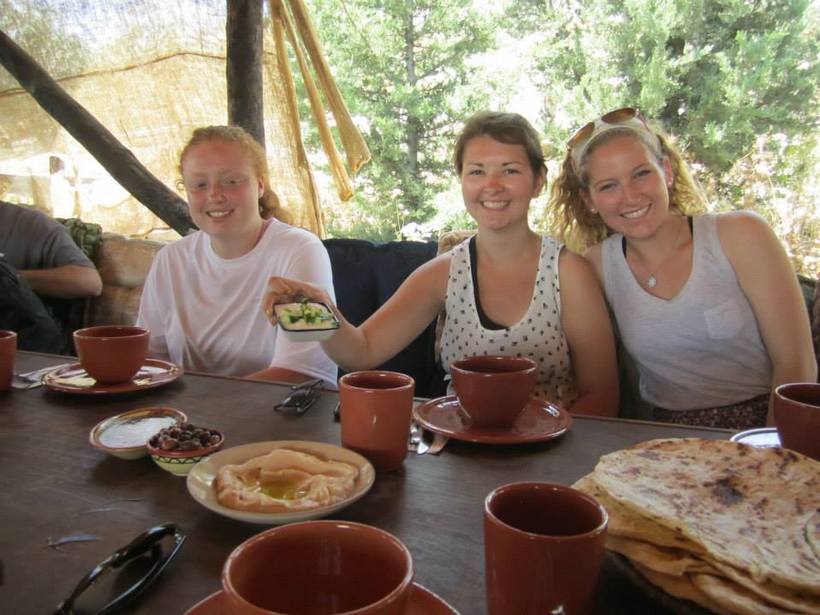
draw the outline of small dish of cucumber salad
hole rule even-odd
[[[330,338],[339,327],[339,322],[331,310],[323,303],[304,300],[299,302],[280,304],[274,306],[275,313],[279,324],[288,338],[299,341],[322,341]]]

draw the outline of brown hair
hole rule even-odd
[[[260,215],[263,219],[274,218],[284,222],[289,222],[289,216],[282,206],[271,186],[265,150],[250,134],[241,127],[234,126],[218,125],[196,128],[193,132],[191,137],[180,153],[178,170],[181,177],[183,161],[192,147],[204,143],[212,141],[223,141],[239,145],[248,155],[255,173],[263,182],[263,193],[259,200],[259,209]]]
[[[468,119],[456,141],[453,156],[454,165],[458,175],[462,174],[464,152],[469,141],[474,138],[482,136],[487,136],[501,143],[512,145],[521,145],[524,149],[536,179],[542,173],[546,175],[545,159],[538,134],[529,122],[522,116],[516,113],[510,113],[483,111],[475,114]]]
[[[552,233],[566,243],[573,250],[582,251],[606,238],[611,232],[599,216],[592,213],[584,202],[583,194],[588,193],[586,163],[591,153],[603,144],[619,136],[629,136],[646,146],[660,164],[664,158],[669,160],[674,177],[672,186],[669,190],[670,208],[686,215],[705,211],[707,200],[702,189],[692,174],[680,151],[675,147],[670,138],[661,128],[652,125],[652,130],[659,139],[660,151],[656,151],[631,128],[619,127],[603,133],[588,146],[580,162],[580,176],[573,170],[571,154],[568,150],[562,163],[560,172],[550,189],[550,197],[547,210],[551,212],[550,229]]]

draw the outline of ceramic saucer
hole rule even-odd
[[[510,427],[500,428],[472,428],[470,421],[462,409],[456,396],[451,395],[434,399],[415,407],[413,412],[415,420],[428,430],[454,439],[487,444],[515,444],[546,441],[563,435],[570,427],[572,420],[570,415],[567,411],[553,403],[538,399],[531,399],[521,413]]]
[[[130,381],[113,384],[101,384],[90,378],[79,362],[59,368],[43,377],[43,385],[52,390],[66,393],[87,394],[93,395],[127,393],[153,388],[167,384],[179,378],[183,372],[182,368],[169,362],[153,359],[147,359],[138,372]]]
[[[403,615],[458,615],[457,611],[450,606],[440,597],[418,584],[414,583],[409,603],[405,609]],[[228,605],[223,592],[220,590],[209,596],[195,605],[184,614],[186,615],[228,615]]]
[[[729,439],[732,441],[742,443],[761,448],[777,448],[781,446],[779,435],[776,428],[771,427],[746,430],[735,434]]]

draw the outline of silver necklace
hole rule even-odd
[[[645,286],[650,289],[653,289],[657,286],[658,282],[656,275],[660,270],[672,256],[675,253],[680,235],[683,227],[683,217],[681,216],[677,232],[670,251],[655,268],[654,271],[650,271],[645,265],[642,258],[636,252],[636,255],[642,267],[649,275],[645,282]]]

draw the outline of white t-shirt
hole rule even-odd
[[[317,342],[291,342],[267,321],[262,302],[270,276],[281,276],[308,282],[324,288],[334,300],[331,265],[326,249],[317,237],[306,231],[272,219],[257,244],[249,253],[234,259],[223,259],[214,252],[208,234],[198,231],[162,248],[155,257],[143,288],[137,324],[151,330],[150,356],[171,361],[189,370],[236,376],[245,376],[268,367],[281,367],[319,378],[336,387],[337,368]]]

